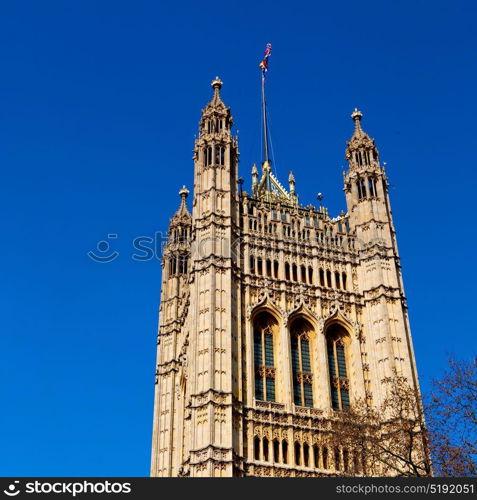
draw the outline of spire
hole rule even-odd
[[[378,166],[378,151],[375,145],[375,141],[361,128],[361,120],[363,116],[362,112],[355,108],[351,116],[355,124],[355,128],[350,140],[347,144],[345,156],[351,168],[355,168],[367,166]]]
[[[289,190],[290,194],[295,194],[295,178],[292,171],[291,170],[288,178],[289,186]]]
[[[189,191],[184,184],[179,193],[181,199],[181,203],[179,208],[174,215],[171,221],[171,223],[187,222],[191,219],[191,215],[187,207],[186,201],[189,194]]]
[[[233,122],[230,110],[223,101],[220,93],[223,83],[218,76],[211,82],[211,84],[214,93],[212,98],[203,110],[199,126],[200,135],[205,134],[226,132],[230,132]]]
[[[211,85],[214,90],[214,94],[213,98],[211,102],[217,103],[219,101],[223,103],[221,98],[220,95],[220,91],[223,85],[223,83],[217,75],[216,77],[211,83]]]
[[[361,127],[361,119],[363,115],[356,107],[351,115],[351,116],[355,123],[355,130],[353,136],[360,136],[364,134],[364,133]]]

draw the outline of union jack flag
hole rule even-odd
[[[269,42],[267,44],[263,60],[260,62],[259,66],[262,71],[262,75],[264,79],[265,78],[265,74],[268,70],[268,59],[270,56],[272,52],[272,46]]]

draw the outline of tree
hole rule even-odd
[[[433,380],[430,393],[426,400],[426,421],[429,429],[430,447],[436,476],[461,477],[477,476],[477,357],[471,361],[460,361],[450,358],[448,370],[444,374],[442,378]]]
[[[422,404],[418,391],[411,387],[403,376],[395,375],[385,380],[387,395],[380,406],[375,407],[364,400],[357,400],[348,411],[342,412],[337,416],[338,426],[335,439],[354,456],[354,472],[368,476],[379,476],[383,475],[424,477],[433,475],[429,455],[427,432],[424,423]]]

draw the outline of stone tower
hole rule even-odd
[[[361,128],[362,114],[356,110],[352,115],[356,127],[345,151],[349,167],[344,177],[347,211],[332,219],[326,208],[300,205],[294,175],[290,172],[287,190],[274,175],[269,161],[264,161],[260,170],[253,164],[251,194],[238,189],[238,139],[231,134],[233,119],[220,94],[222,83],[217,77],[212,83],[213,97],[202,112],[194,153],[194,189],[191,215],[186,202],[189,191],[184,187],[180,192],[181,206],[170,222],[169,238],[164,251],[157,362],[151,476],[229,477],[234,476],[332,476],[351,459],[345,449],[336,454],[326,447],[323,429],[358,398],[376,406],[386,397],[382,382],[397,372],[418,388],[417,378],[385,171],[374,142]]]

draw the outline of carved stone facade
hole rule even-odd
[[[418,383],[386,177],[375,143],[361,128],[361,112],[354,111],[355,130],[345,150],[349,167],[344,177],[347,211],[332,219],[324,207],[301,206],[297,198],[294,175],[290,173],[287,191],[275,177],[268,162],[263,163],[261,177],[255,164],[252,169],[252,193],[241,192],[238,176],[238,140],[231,134],[232,116],[219,94],[223,83],[218,78],[211,83],[215,94],[203,111],[194,150],[194,189],[191,215],[186,204],[188,189],[182,188],[180,208],[171,220],[168,242],[164,252],[157,363],[151,475],[164,477],[305,476],[360,475],[360,463],[353,451],[328,446],[336,413],[345,409],[357,398],[366,398],[369,404],[379,405],[385,396],[385,380],[396,372],[417,387]]]

